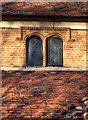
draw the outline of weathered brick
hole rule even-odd
[[[55,31],[52,29],[40,29],[42,30],[35,29],[23,28],[23,39],[21,41],[21,39],[16,40],[17,37],[20,38],[22,37],[21,35],[20,28],[3,28],[2,31],[2,62],[2,66],[8,66],[8,67],[13,65],[14,66],[22,66],[24,64],[26,65],[25,61],[26,57],[26,40],[25,38],[26,36],[35,35],[36,32],[36,35],[40,36],[43,42],[43,45],[44,49],[43,54],[44,58],[43,62],[46,66],[46,62],[45,59],[47,59],[46,54],[47,50],[46,49],[46,42],[44,42],[48,36],[52,35],[52,33],[61,38],[63,42],[63,66],[66,67],[77,67],[81,68],[83,67],[87,67],[88,63],[88,61],[86,59],[87,46],[86,35],[87,30],[76,30],[72,29],[71,32],[71,39],[72,39],[76,40],[74,41],[69,40],[70,36],[70,34],[69,29],[63,29],[55,30]],[[19,58],[19,62],[17,62],[18,60]],[[14,59],[13,61],[11,60]]]

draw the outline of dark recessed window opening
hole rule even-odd
[[[27,66],[32,66],[30,67],[37,66],[42,66],[43,64],[43,52],[42,41],[40,37],[34,35],[32,36],[27,38],[26,41],[26,62]]]
[[[47,45],[47,66],[63,66],[63,44],[62,40],[55,36],[52,36],[47,38],[47,43],[46,41]]]

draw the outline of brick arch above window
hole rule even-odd
[[[33,27],[21,27],[21,39],[25,41],[27,37],[29,37],[33,35],[35,35],[39,36],[42,40],[42,41],[46,41],[46,38],[54,35],[55,36],[59,38],[64,42],[69,40],[70,36],[70,29],[68,28],[53,28],[55,29],[47,27],[46,28],[36,27],[31,28]]]
[[[45,36],[46,39],[50,37],[56,37],[63,41],[64,42],[66,38],[64,38],[66,37],[62,35],[62,34],[54,32],[55,33],[50,33]]]
[[[23,39],[25,40],[29,37],[33,36],[37,36],[38,37],[42,40],[44,39],[44,37],[41,33],[35,32],[31,32],[33,33],[29,33],[25,35]]]

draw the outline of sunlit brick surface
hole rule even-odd
[[[87,46],[87,31],[85,30],[74,30],[72,29],[70,34],[70,29],[68,28],[60,28],[59,30],[49,29],[45,29],[45,30],[40,28],[40,29],[33,28],[33,29],[24,27],[22,31],[21,30],[20,28],[3,28],[2,31],[2,66],[5,67],[11,67],[26,66],[26,38],[32,35],[36,35],[40,37],[42,39],[43,45],[43,66],[46,66],[46,62],[47,58],[46,53],[47,52],[46,45],[46,41],[47,37],[54,35],[55,35],[60,38],[63,42],[63,67],[78,68],[83,68],[87,67],[88,63]]]

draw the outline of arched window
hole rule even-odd
[[[47,40],[47,66],[63,66],[63,44],[62,40],[55,36],[50,36],[52,37],[48,37]]]
[[[42,66],[43,64],[43,53],[42,42],[41,38],[35,35],[32,36],[27,38],[26,41],[26,62],[27,66]]]

